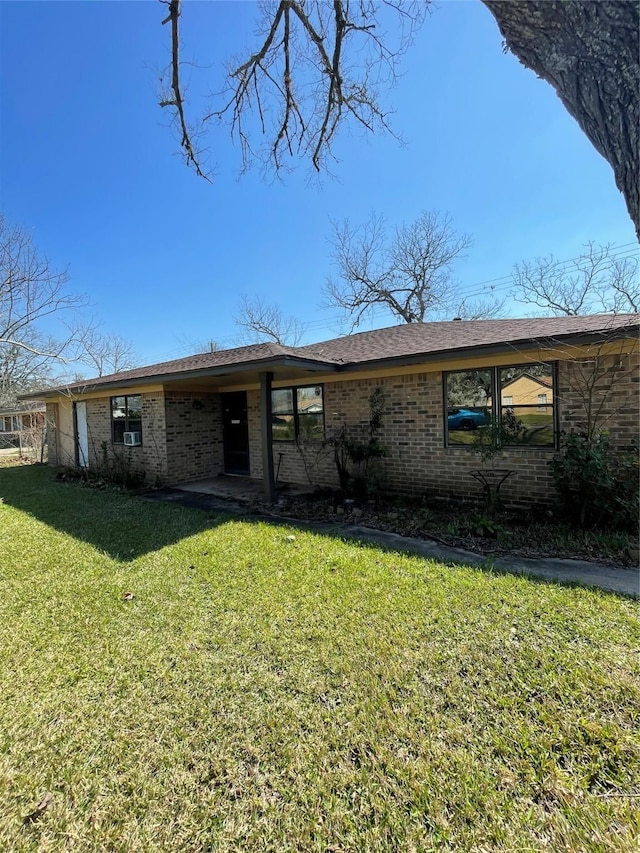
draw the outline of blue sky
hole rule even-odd
[[[141,364],[184,355],[191,343],[213,339],[226,346],[236,344],[240,333],[233,321],[241,293],[258,296],[309,322],[308,342],[336,335],[336,312],[321,307],[321,289],[331,269],[327,239],[332,218],[363,222],[373,210],[384,214],[391,224],[413,221],[424,209],[450,213],[458,230],[473,234],[474,244],[458,273],[462,294],[486,290],[480,283],[509,275],[515,261],[553,253],[559,260],[576,256],[587,240],[630,245],[636,237],[609,165],[599,156],[549,86],[502,51],[501,36],[489,12],[478,2],[445,2],[434,8],[402,64],[403,78],[385,102],[395,109],[393,124],[407,142],[402,147],[392,138],[345,130],[338,141],[334,177],[311,183],[305,163],[281,181],[266,181],[257,170],[239,178],[240,154],[224,130],[209,138],[216,164],[215,182],[207,185],[183,164],[165,115],[157,105],[157,70],[168,63],[168,30],[159,24],[167,10],[155,1],[124,2],[4,2],[0,4],[0,207],[9,218],[30,230],[38,247],[59,267],[69,266],[72,289],[89,294],[93,314],[110,330],[133,340]],[[191,94],[222,84],[222,62],[252,45],[257,11],[255,3],[187,1],[182,17],[185,54],[203,67],[191,72]],[[392,318],[379,313],[373,326],[390,325]]]

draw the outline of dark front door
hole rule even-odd
[[[247,404],[246,392],[231,392],[221,394],[223,413],[223,429],[224,465],[225,473],[245,475],[250,474]]]

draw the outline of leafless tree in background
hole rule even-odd
[[[36,250],[30,234],[18,226],[10,224],[4,216],[0,214],[0,347],[11,347],[23,349],[42,356],[60,357],[66,342],[48,343],[52,350],[43,349],[44,339],[35,334],[39,321],[52,315],[73,311],[86,305],[86,298],[68,293],[66,286],[69,277],[66,271],[58,272],[53,270],[47,258]]]
[[[78,326],[72,330],[72,335],[74,355],[73,361],[77,364],[87,365],[92,371],[92,376],[100,376],[117,373],[135,367],[136,361],[133,344],[118,334],[103,331],[99,325],[93,321],[83,326]]]
[[[449,215],[425,211],[415,222],[397,227],[391,234],[383,216],[373,214],[365,225],[354,228],[348,221],[334,223],[332,241],[336,277],[328,281],[325,290],[327,306],[338,307],[346,315],[353,331],[368,312],[379,307],[387,308],[396,319],[406,323],[421,322],[430,317],[451,313],[456,299],[456,286],[452,275],[454,264],[472,243],[470,235],[456,233]]]
[[[506,300],[498,297],[489,295],[488,297],[471,299],[465,297],[458,305],[453,312],[449,312],[455,318],[466,320],[473,320],[497,318],[504,315]]]
[[[257,133],[267,139],[267,155],[277,170],[288,156],[309,156],[316,170],[326,160],[340,125],[349,117],[366,130],[388,128],[388,115],[380,104],[379,94],[395,79],[398,61],[429,8],[429,3],[403,3],[397,0],[375,3],[364,0],[284,0],[264,7],[259,46],[250,56],[239,59],[228,71],[226,97],[205,116],[204,123],[216,118],[229,118],[233,137],[239,140],[246,167],[255,154],[250,116],[257,116]],[[640,120],[639,4],[635,0],[481,0],[495,18],[509,50],[529,69],[552,85],[569,113],[573,116],[597,150],[610,164],[640,239],[639,148],[638,128]],[[171,24],[171,60],[168,91],[159,103],[173,112],[187,162],[205,176],[186,116],[181,77],[179,20],[182,7],[180,0],[160,0],[170,11],[162,22]],[[395,17],[396,28],[392,27],[389,17]]]
[[[99,375],[109,372],[117,372],[133,365],[133,346],[116,334],[102,332],[94,320],[85,320],[81,312],[87,305],[86,297],[71,293],[67,288],[69,277],[66,271],[56,272],[46,257],[36,249],[31,236],[26,230],[9,222],[4,216],[0,215],[0,399],[5,405],[14,402],[19,394],[64,381],[63,366],[68,375],[71,365],[76,376],[79,365],[86,365]],[[59,320],[59,325],[68,331],[57,339],[42,331],[42,322],[51,318]]]
[[[285,316],[278,306],[268,304],[258,298],[251,299],[245,295],[241,297],[240,311],[235,318],[235,323],[244,330],[248,342],[258,342],[271,341],[286,346],[297,346],[302,342],[306,329],[304,324],[298,318]]]
[[[559,263],[551,256],[517,264],[514,269],[514,279],[516,286],[513,296],[517,301],[535,306],[559,315],[577,315],[597,312],[612,313],[637,313],[640,306],[640,288],[639,263],[637,254],[616,253],[611,244],[601,245],[589,242],[584,253],[576,259],[568,263]]]
[[[34,330],[26,330],[21,336],[27,347],[14,344],[6,344],[0,345],[0,407],[7,407],[14,404],[18,394],[28,392],[48,385],[52,382],[53,368],[52,360],[46,355],[40,354],[55,350],[57,346],[56,342],[41,338]]]

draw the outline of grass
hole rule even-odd
[[[0,468],[0,737],[0,849],[11,851],[319,851],[628,851],[637,845],[640,770],[638,624],[634,602],[614,595],[441,565],[273,525],[251,523],[53,481],[51,472],[40,466]]]

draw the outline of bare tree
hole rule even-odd
[[[66,271],[58,272],[54,271],[47,258],[36,250],[31,237],[24,229],[10,224],[4,216],[0,214],[0,346],[10,346],[32,351],[36,354],[59,357],[66,342],[58,342],[49,353],[39,348],[42,341],[37,342],[30,332],[37,328],[38,321],[55,314],[61,314],[84,306],[86,302],[84,297],[71,294],[66,290],[68,275]]]
[[[250,342],[270,341],[287,346],[297,346],[302,342],[306,329],[305,325],[297,318],[284,316],[279,306],[268,304],[258,298],[251,299],[244,294],[241,298],[240,310],[235,318],[236,325],[243,329]]]
[[[179,357],[183,355],[192,355],[196,353],[212,353],[220,351],[223,347],[215,340],[211,338],[205,339],[196,338],[186,333],[182,333],[177,336],[179,346],[179,350],[170,357]]]
[[[517,301],[533,305],[559,315],[576,315],[596,312],[613,313],[636,313],[640,305],[640,284],[638,256],[615,252],[611,244],[599,245],[589,242],[584,253],[570,262],[557,262],[552,255],[534,261],[516,264],[514,271],[515,290],[513,296]]]
[[[88,366],[96,376],[100,376],[117,373],[135,367],[136,361],[133,344],[128,340],[117,334],[102,331],[100,326],[93,321],[83,326],[76,326],[72,331],[72,335],[74,354],[74,362]]]
[[[490,319],[499,317],[504,315],[506,299],[491,295],[491,288],[489,288],[489,296],[472,300],[467,297],[463,298],[454,312],[454,319],[469,320]]]
[[[228,119],[233,138],[239,142],[245,169],[256,157],[280,169],[287,158],[295,156],[309,157],[317,171],[330,153],[337,132],[347,118],[365,130],[390,129],[389,116],[380,103],[380,90],[394,84],[399,59],[411,43],[413,34],[430,7],[430,0],[418,2],[360,0],[356,3],[345,0],[281,0],[275,4],[264,4],[258,30],[260,43],[254,52],[233,62],[227,70],[226,85],[215,106],[204,115],[199,129],[213,120]],[[182,13],[181,0],[161,0],[168,8],[168,14],[162,22],[171,26],[171,60],[167,87],[159,103],[172,111],[186,160],[203,178],[207,175],[197,143],[199,131],[194,132],[185,115],[185,101],[181,77],[179,20]],[[257,116],[258,134],[267,139],[265,147],[256,147],[252,140],[252,115]]]
[[[429,316],[451,312],[454,303],[455,287],[452,272],[454,264],[471,244],[471,236],[455,232],[450,216],[432,212],[424,212],[415,222],[396,228],[391,235],[383,217],[374,214],[365,225],[355,229],[348,221],[333,224],[333,259],[338,278],[328,280],[325,290],[327,304],[342,310],[350,320],[352,329],[357,327],[366,314],[377,307],[384,307],[403,323],[422,322]]]
[[[50,383],[53,371],[51,358],[47,355],[40,354],[56,350],[58,345],[53,341],[43,338],[34,331],[27,329],[21,335],[21,342],[27,346],[7,343],[0,346],[0,406],[7,406],[15,403],[18,394],[28,392],[44,386]]]
[[[314,167],[319,170],[343,121],[350,118],[365,129],[389,128],[388,115],[380,104],[379,93],[395,79],[398,61],[429,8],[429,1],[415,3],[336,0],[284,0],[264,8],[259,47],[249,56],[237,60],[228,71],[226,98],[205,116],[204,124],[214,118],[230,118],[232,135],[240,141],[245,167],[254,155],[249,114],[257,115],[258,133],[267,139],[267,152],[277,169],[287,156],[310,156]],[[635,0],[481,0],[496,19],[507,47],[523,64],[552,85],[565,106],[598,151],[610,163],[640,239],[639,148],[638,130],[640,115],[639,8]],[[180,73],[180,0],[160,0],[170,11],[162,23],[171,23],[171,60],[169,88],[160,105],[171,110],[180,131],[181,145],[188,163],[205,176],[187,119]],[[393,11],[397,26],[395,47],[384,25]]]

